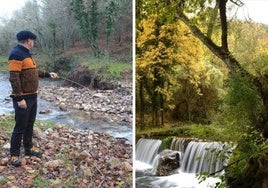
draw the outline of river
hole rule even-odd
[[[114,122],[110,122],[106,119],[101,117],[93,119],[88,117],[88,113],[81,110],[68,109],[68,111],[61,111],[58,107],[53,105],[53,103],[43,100],[39,95],[38,100],[38,112],[44,110],[48,110],[51,112],[45,114],[37,113],[37,119],[42,120],[48,120],[69,125],[81,129],[88,129],[93,131],[102,132],[106,133],[114,137],[119,137],[128,139],[131,143],[133,140],[133,136],[132,127],[131,123],[125,124],[119,124]],[[14,113],[14,111],[11,98],[9,96],[11,92],[11,87],[8,79],[9,75],[4,73],[0,73],[0,102],[1,100],[0,114],[7,114]],[[63,81],[51,81],[47,79],[40,79],[40,88],[44,85],[51,84],[55,84],[59,85]]]

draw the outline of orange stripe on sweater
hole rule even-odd
[[[26,58],[22,61],[23,63],[22,69],[27,69],[36,68],[36,65],[33,59],[31,58]]]
[[[20,71],[26,69],[36,68],[36,65],[33,59],[31,58],[25,58],[25,59],[21,61],[17,60],[9,60],[9,71]]]
[[[22,69],[22,61],[16,60],[9,60],[9,71],[21,71]]]

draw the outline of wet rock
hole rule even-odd
[[[7,103],[8,102],[12,101],[12,98],[11,97],[7,97],[4,99]]]
[[[180,166],[180,152],[171,150],[163,150],[159,155],[158,162],[157,166],[155,170],[155,174],[158,176],[166,176],[170,175],[174,173],[174,170],[177,170]]]
[[[80,110],[83,109],[81,105],[80,107],[80,104],[74,104],[73,108],[76,109]]]
[[[52,112],[52,110],[48,109],[42,109],[44,110],[40,110],[39,113],[40,114],[48,114]]]
[[[61,111],[67,111],[67,105],[64,103],[60,103],[59,108]]]

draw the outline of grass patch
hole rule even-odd
[[[0,71],[3,72],[7,72],[8,70],[8,57],[6,56],[0,56]]]
[[[205,140],[222,141],[230,140],[231,139],[226,132],[224,128],[218,125],[212,125],[214,124],[209,125],[193,124],[182,124],[177,126],[171,125],[167,125],[164,127],[155,128],[151,128],[147,127],[146,130],[144,130],[136,129],[136,138],[137,140],[142,137],[153,138],[162,139],[174,136],[179,137],[192,137],[201,139]]]
[[[187,137],[189,136],[187,132],[189,130],[189,126],[176,126],[178,127],[164,126],[166,127],[152,128],[147,128],[146,130],[142,130],[136,129],[136,134],[137,140],[141,137],[153,138],[162,139],[167,138],[165,137],[176,136]]]
[[[1,177],[0,175],[0,185],[6,184],[8,181],[8,179],[4,177]]]
[[[103,57],[99,58],[95,58],[97,57],[86,55],[88,56],[79,56],[77,60],[77,64],[83,65],[88,67],[89,70],[101,70],[101,74],[100,77],[105,80],[118,80],[118,79],[122,78],[122,73],[126,71],[131,70],[132,72],[132,62],[120,62],[112,58]]]
[[[12,115],[4,115],[6,114],[0,116],[0,129],[7,132],[13,131],[12,130],[14,126],[14,116]]]
[[[15,122],[14,118],[14,114],[5,114],[0,116],[0,130],[6,132],[10,135],[14,127]],[[51,121],[46,121],[36,120],[35,123],[35,127],[40,127],[38,128],[46,129],[51,128],[55,126],[55,123]]]
[[[160,151],[164,150],[165,149],[170,149],[171,144],[173,139],[173,137],[166,137],[168,138],[164,138],[162,141],[162,143],[160,147]]]
[[[36,179],[35,177],[33,181],[34,187],[48,187],[49,186],[49,182],[47,180],[43,180],[42,178],[37,176]]]

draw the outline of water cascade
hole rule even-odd
[[[170,150],[174,151],[178,151],[182,153],[180,161],[181,167],[173,175],[169,175],[165,177],[161,176],[157,177],[152,174],[155,174],[155,164],[159,164],[155,160],[158,160],[160,151],[159,150],[161,144],[161,140],[147,139],[142,138],[138,142],[136,146],[136,159],[137,165],[140,161],[142,162],[151,165],[151,170],[152,176],[146,176],[141,177],[141,173],[136,179],[136,187],[153,187],[159,183],[162,183],[162,187],[193,187],[198,186],[202,187],[198,180],[188,180],[185,184],[186,178],[190,177],[195,178],[195,174],[204,172],[213,173],[221,170],[227,163],[228,158],[227,153],[230,153],[225,151],[225,144],[217,142],[209,142],[199,141],[195,139],[173,138],[170,148]],[[208,183],[203,187],[210,186],[212,181],[215,183],[214,179]],[[172,176],[175,180],[169,180]],[[148,186],[144,185],[145,180]],[[184,177],[181,179],[178,177]],[[191,185],[188,183],[193,183]],[[164,178],[168,178],[168,180]]]
[[[160,146],[162,142],[161,140],[147,139],[145,139],[141,138],[136,145],[136,160],[152,165],[155,157],[156,157],[157,154]]]
[[[204,172],[213,173],[218,171],[222,169],[224,164],[227,163],[226,158],[220,158],[218,157],[224,155],[223,146],[221,143],[215,142],[201,142],[191,141],[187,146],[183,159],[182,164],[182,168],[181,170],[188,173],[200,173]]]

